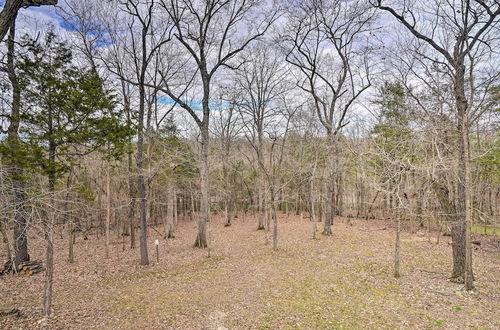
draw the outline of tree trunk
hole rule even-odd
[[[328,142],[328,180],[326,192],[325,206],[326,206],[324,223],[323,234],[328,236],[332,235],[331,225],[333,224],[334,208],[334,202],[335,194],[334,196],[335,180],[335,144],[334,137],[331,132],[328,132],[327,140]]]
[[[48,180],[48,185],[50,196],[50,205],[47,214],[47,220],[45,223],[46,239],[47,243],[46,252],[46,267],[45,282],[44,299],[43,310],[45,316],[50,316],[51,312],[53,287],[53,255],[54,251],[53,247],[54,239],[55,209],[55,173],[49,171]],[[49,140],[49,157],[50,161],[54,162],[56,149],[54,141]],[[49,112],[49,130],[51,130],[51,119],[52,121],[50,110]]]
[[[53,248],[54,236],[53,231],[54,219],[54,215],[52,211],[49,211],[49,219],[46,225],[46,238],[47,242],[46,255],[46,264],[45,283],[44,296],[43,311],[45,316],[50,316],[51,312],[52,303],[53,283]]]
[[[232,218],[231,211],[230,198],[232,197],[226,196],[225,205],[225,222],[224,226],[226,227],[231,226],[231,220]]]
[[[174,238],[174,207],[173,203],[175,198],[173,192],[174,191],[172,182],[171,184],[170,182],[168,189],[167,194],[168,192],[167,203],[166,228],[165,237],[168,238]]]
[[[400,233],[401,223],[399,214],[396,214],[396,229],[395,246],[394,267],[394,277],[398,278],[399,276],[400,278]]]
[[[111,198],[110,183],[111,179],[110,166],[108,161],[107,168],[106,186],[107,202],[106,212],[105,237],[105,257],[108,258],[110,257],[110,233],[111,211]]]
[[[145,89],[143,83],[139,87],[140,100],[138,122],[138,131],[137,154],[137,181],[139,194],[140,206],[140,262],[141,265],[148,265],[149,263],[147,241],[147,210],[146,191],[143,167],[144,149],[144,120],[145,98]]]
[[[2,235],[2,239],[7,257],[8,261],[13,259],[12,254],[9,243],[9,241],[7,233],[7,228],[6,224],[7,222],[7,218],[0,216],[0,232]]]
[[[457,109],[457,126],[459,135],[458,140],[458,175],[456,199],[457,222],[452,231],[453,249],[453,269],[452,278],[464,280],[466,290],[473,290],[472,254],[470,234],[472,213],[471,212],[470,170],[469,168],[468,113],[467,115],[468,106],[465,94],[465,83],[464,78],[465,72],[465,68],[462,57],[455,67],[456,72],[455,74],[454,87],[455,101]]]
[[[275,252],[278,248],[278,222],[276,213],[276,209],[275,205],[274,196],[272,196],[271,199],[271,215],[273,223],[273,250],[275,250]],[[274,191],[272,194],[274,195]]]
[[[174,187],[173,194],[173,199],[174,197],[173,204],[173,210],[174,222],[174,226],[177,227],[178,223],[178,202],[177,191]]]
[[[264,146],[263,142],[263,138],[262,125],[257,124],[257,140],[257,160],[258,164],[257,171],[257,186],[258,210],[258,225],[257,230],[265,230],[265,202],[264,175],[263,168],[264,164],[263,153]]]
[[[128,183],[129,187],[129,196],[130,202],[128,215],[130,230],[130,246],[133,250],[135,247],[135,229],[136,225],[135,212],[135,195],[134,191],[132,175],[133,171],[132,170],[132,155],[133,154],[129,153],[128,158],[129,181]]]
[[[208,119],[206,122],[204,121],[201,128],[201,155],[200,159],[201,163],[200,165],[201,187],[200,216],[198,219],[198,232],[194,246],[202,248],[206,248],[208,245],[206,229],[207,222],[209,221],[209,180],[208,173],[209,169],[208,158],[209,136],[208,125]]]
[[[20,114],[21,98],[21,91],[15,69],[15,23],[17,12],[11,19],[10,26],[10,31],[7,44],[8,48],[7,59],[7,71],[10,82],[12,86],[12,104],[10,118],[10,124],[8,129],[7,142],[11,153],[9,170],[9,176],[11,177],[13,190],[14,220],[13,242],[14,258],[15,266],[30,259],[28,252],[27,226],[28,222],[25,204],[26,198],[24,178],[24,172],[19,159],[17,159],[20,140],[18,133],[21,120]]]
[[[75,240],[74,235],[75,235],[74,231],[74,227],[73,222],[70,221],[68,224],[68,262],[70,263],[74,263],[74,242]]]

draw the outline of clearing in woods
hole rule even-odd
[[[56,241],[54,315],[49,319],[42,319],[41,306],[43,287],[43,274],[17,277],[5,276],[0,277],[1,309],[16,307],[21,311],[21,317],[0,317],[0,328],[69,328],[142,329],[146,328],[197,329],[278,329],[301,328],[305,329],[400,328],[500,328],[499,254],[497,237],[481,237],[482,244],[473,251],[477,293],[467,293],[461,290],[462,285],[447,281],[451,266],[450,237],[443,237],[438,245],[423,234],[402,233],[402,278],[396,279],[392,276],[394,232],[389,222],[337,219],[334,225],[332,237],[319,236],[316,240],[311,239],[312,224],[297,217],[279,218],[279,251],[272,251],[270,233],[255,230],[256,222],[253,217],[236,219],[231,227],[223,227],[222,219],[213,217],[210,226],[211,251],[191,248],[196,231],[195,223],[180,221],[175,239],[163,240],[156,231],[150,229],[150,260],[156,261],[154,239],[160,239],[160,262],[144,267],[138,265],[138,249],[132,250],[127,245],[122,252],[122,239],[115,237],[110,259],[104,259],[104,242],[93,236],[86,240],[79,236],[75,247],[76,263],[67,264],[67,240],[59,236]],[[32,239],[31,251],[43,251],[43,240]],[[43,255],[34,254],[31,259],[43,259]]]

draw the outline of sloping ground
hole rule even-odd
[[[386,223],[355,220],[349,224],[338,219],[335,224],[333,237],[318,236],[317,241],[311,238],[312,223],[297,218],[281,219],[279,226],[280,250],[274,252],[266,241],[271,238],[267,232],[256,231],[254,218],[236,220],[233,226],[224,228],[220,219],[214,219],[210,225],[211,251],[191,248],[195,234],[195,224],[181,221],[174,240],[160,240],[160,262],[147,267],[138,267],[138,250],[122,249],[121,239],[116,238],[110,260],[103,259],[103,241],[93,237],[88,240],[79,239],[75,247],[77,262],[71,265],[66,262],[66,241],[58,237],[56,261],[54,316],[47,320],[42,318],[40,309],[43,287],[43,274],[27,277],[3,276],[0,280],[1,308],[19,307],[23,317],[0,317],[0,328],[67,328],[142,329],[149,328],[172,329],[304,329],[403,328],[500,329],[500,289],[499,285],[500,261],[496,239],[490,240],[473,252],[477,292],[472,294],[461,291],[461,285],[447,281],[451,265],[451,250],[448,237],[443,237],[439,246],[420,235],[404,233],[402,237],[402,279],[392,278],[393,232]],[[32,240],[33,258],[43,259],[43,240]],[[150,261],[156,260],[154,247],[150,245]],[[155,231],[151,231],[150,243],[158,236]]]

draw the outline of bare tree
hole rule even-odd
[[[233,145],[236,138],[241,129],[236,110],[236,103],[232,96],[228,95],[221,98],[221,103],[218,110],[215,115],[216,116],[213,127],[214,134],[218,139],[220,150],[220,156],[222,163],[222,179],[224,187],[223,195],[224,195],[225,222],[224,226],[228,227],[231,225],[232,217],[232,210],[234,202],[234,196],[235,191],[234,186],[233,164],[231,160],[232,158]],[[224,102],[228,102],[227,106]]]
[[[256,190],[258,217],[258,225],[257,229],[261,230],[265,228],[264,218],[265,216],[265,184],[267,180],[265,179],[262,166],[265,161],[264,134],[268,125],[272,124],[272,117],[279,114],[278,108],[279,106],[278,101],[287,88],[286,76],[288,72],[287,66],[283,63],[281,54],[275,49],[273,50],[269,44],[263,43],[249,49],[249,54],[244,55],[248,62],[243,65],[235,78],[235,87],[238,98],[237,103],[242,119],[242,123],[245,128],[247,138],[256,153],[257,161],[257,169]]]
[[[140,243],[141,264],[145,265],[149,264],[147,248],[147,211],[146,186],[144,168],[144,159],[145,119],[150,117],[149,110],[146,116],[146,110],[147,87],[151,85],[151,81],[148,69],[155,59],[158,52],[170,39],[171,26],[165,22],[160,27],[155,19],[156,1],[152,0],[141,1],[129,0],[119,2],[122,10],[128,17],[127,27],[129,38],[123,42],[120,49],[116,48],[112,55],[111,63],[104,62],[110,71],[116,74],[125,82],[131,83],[138,88],[139,104],[136,116],[137,124],[137,151],[136,155],[137,173],[137,185],[139,201],[140,225],[141,230]],[[123,37],[120,32],[115,30],[111,34],[118,40]],[[131,68],[126,67],[121,57],[125,55],[129,62]],[[133,72],[132,77],[129,76],[128,68]]]
[[[471,241],[470,236],[472,215],[469,156],[469,130],[474,112],[473,107],[477,97],[474,79],[477,70],[475,58],[485,52],[491,52],[498,39],[496,35],[500,12],[500,3],[494,2],[475,0],[438,1],[430,7],[426,4],[411,4],[405,1],[388,2],[380,0],[372,2],[375,7],[389,14],[399,22],[416,38],[422,43],[434,50],[434,54],[428,54],[416,50],[418,54],[426,60],[439,65],[446,71],[453,86],[458,137],[457,142],[457,158],[458,162],[457,181],[457,192],[455,202],[457,220],[452,230],[453,244],[453,267],[452,278],[462,278],[468,291],[474,289],[473,280]]]
[[[335,211],[334,207],[335,193],[336,161],[337,147],[336,136],[348,123],[346,119],[349,111],[357,99],[370,85],[368,55],[368,49],[363,36],[371,26],[372,20],[374,16],[373,11],[360,1],[337,0],[327,2],[310,0],[301,3],[300,7],[290,9],[289,25],[283,38],[287,61],[296,67],[303,78],[299,79],[298,86],[312,97],[313,103],[319,120],[326,130],[328,149],[328,166],[329,170],[327,187],[325,220],[323,234],[332,235],[331,227]],[[290,36],[287,31],[292,31]]]
[[[230,64],[237,54],[244,50],[251,42],[263,36],[277,17],[276,11],[272,8],[268,8],[266,14],[258,14],[253,10],[261,3],[257,1],[237,0],[216,0],[212,1],[190,0],[160,0],[162,7],[174,24],[176,42],[187,52],[186,56],[190,60],[186,65],[196,68],[189,73],[185,70],[161,71],[162,79],[160,89],[182,108],[188,112],[197,124],[201,135],[200,148],[201,204],[201,215],[198,222],[198,234],[194,245],[203,248],[208,246],[206,227],[209,217],[209,166],[208,162],[209,140],[209,126],[211,106],[211,98],[215,74],[223,68],[234,69],[235,67]],[[188,101],[188,91],[194,88],[197,81],[201,86],[201,119],[196,112],[196,102]],[[247,32],[239,35],[237,31],[247,30]],[[253,15],[251,23],[246,19]]]

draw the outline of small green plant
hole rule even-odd
[[[439,326],[443,325],[443,321],[439,320],[435,320],[435,324]]]
[[[456,311],[460,311],[462,309],[461,306],[455,306],[452,308]]]

